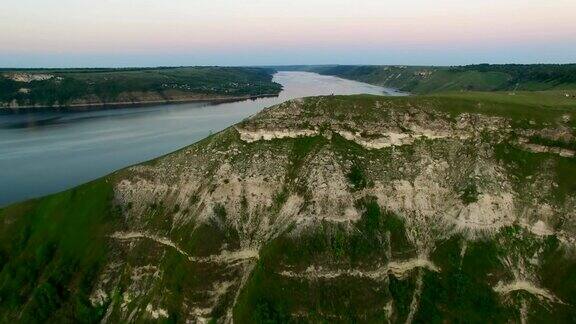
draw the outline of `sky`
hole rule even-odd
[[[423,65],[458,65],[476,63],[576,63],[576,0],[271,0],[2,0],[0,7],[0,67],[90,67],[210,65],[364,64]]]

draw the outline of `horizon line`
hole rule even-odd
[[[123,66],[119,66],[115,67],[111,66],[101,66],[95,67],[81,66],[59,67],[52,66],[40,67],[0,67],[0,71],[13,70],[91,70],[107,69],[114,70],[143,69],[162,69],[179,68],[202,67],[233,67],[264,68],[287,67],[327,66],[372,66],[395,67],[436,67],[440,68],[461,67],[468,66],[489,65],[554,65],[558,66],[563,65],[572,65],[576,64],[576,61],[572,62],[556,63],[544,63],[540,62],[536,63],[486,63],[486,62],[466,64],[443,65],[409,64],[333,64],[329,63],[311,64],[274,64],[252,65],[219,65],[209,64],[187,65],[175,65]]]

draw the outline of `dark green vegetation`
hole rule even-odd
[[[406,239],[403,221],[396,215],[382,211],[373,197],[367,197],[357,202],[357,206],[363,211],[362,217],[353,228],[328,222],[321,223],[319,227],[305,231],[298,238],[287,235],[279,237],[261,252],[261,258],[235,309],[235,319],[241,323],[273,323],[302,320],[313,322],[321,321],[348,322],[379,322],[386,321],[387,315],[385,308],[386,300],[406,298],[406,302],[402,307],[408,308],[414,287],[403,291],[397,286],[408,283],[395,281],[388,286],[376,284],[370,279],[346,274],[347,270],[354,269],[358,267],[377,268],[379,264],[389,262],[386,249],[390,245],[393,258],[407,258],[414,255],[414,248]],[[325,278],[309,281],[304,278],[291,278],[279,275],[285,268],[294,271],[305,271],[311,264],[323,264],[324,270],[343,271],[342,277],[336,280]]]
[[[174,68],[110,69],[66,69],[44,70],[0,70],[0,107],[15,103],[19,106],[61,106],[89,104],[122,103],[136,103],[150,101],[171,101],[250,96],[273,95],[280,93],[281,85],[272,82],[272,75],[274,71],[269,69],[232,67],[180,67]]]
[[[119,322],[229,320],[239,323],[331,322],[506,323],[522,321],[570,323],[576,321],[576,259],[574,255],[574,208],[576,201],[576,158],[553,151],[531,151],[524,145],[571,150],[576,132],[576,102],[559,91],[506,93],[460,92],[397,98],[364,95],[317,97],[283,104],[181,150],[62,193],[0,209],[0,322]],[[365,141],[381,139],[383,134],[412,134],[424,127],[438,136],[420,137],[404,145],[369,150],[358,141],[346,139],[341,130],[360,135]],[[451,218],[469,206],[482,206],[491,220],[474,219],[486,227],[479,230],[457,227]],[[247,142],[241,139],[242,131],[278,131],[319,129],[314,135]],[[500,209],[500,194],[511,194],[515,207]],[[462,137],[442,137],[440,131],[469,131]],[[537,221],[545,222],[549,231],[537,232],[531,227]],[[481,205],[489,194],[493,203]]]
[[[310,71],[394,88],[417,94],[423,94],[435,92],[460,90],[471,91],[500,91],[533,90],[576,89],[576,64],[565,64],[561,65],[549,64],[537,64],[525,65],[511,64],[499,65],[482,64],[465,66],[447,67],[417,66],[357,66],[352,65],[320,66],[306,66],[276,67],[280,69],[284,69]]]
[[[15,321],[30,323],[40,323],[50,320],[56,322],[97,322],[103,315],[104,307],[93,307],[88,299],[98,275],[107,261],[107,240],[105,235],[110,232],[116,216],[111,207],[112,187],[105,178],[68,191],[38,200],[34,200],[0,210],[0,253],[3,257],[0,261],[0,322],[5,323]]]

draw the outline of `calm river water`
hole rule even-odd
[[[304,72],[278,72],[273,79],[285,87],[279,97],[220,104],[206,103],[193,103],[71,112],[23,112],[16,114],[0,114],[0,206],[26,199],[64,190],[107,174],[115,170],[160,156],[195,142],[214,132],[219,131],[269,106],[297,97],[336,94],[377,94],[400,95],[393,90],[333,77]]]

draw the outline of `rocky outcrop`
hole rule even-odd
[[[566,118],[556,118],[556,124],[532,124],[500,114],[482,114],[473,109],[455,112],[444,105],[460,104],[423,98],[394,99],[369,96],[319,97],[291,101],[268,109],[205,140],[158,159],[122,170],[105,179],[111,187],[113,223],[103,231],[107,253],[90,286],[89,306],[100,311],[102,322],[134,322],[165,319],[192,322],[240,323],[270,321],[391,322],[413,322],[430,320],[507,322],[552,320],[567,321],[576,314],[574,289],[565,286],[574,280],[576,237],[576,194],[572,183],[563,179],[576,169],[573,157],[550,150],[535,150],[523,145],[539,136],[561,144],[572,139],[566,132]],[[84,215],[82,207],[73,214]]]
[[[130,238],[148,237],[182,254],[191,262],[220,261],[223,273],[211,281],[209,287],[227,287],[223,297],[208,303],[189,299],[189,303],[201,303],[186,317],[192,321],[218,316],[224,321],[242,317],[233,311],[248,298],[241,292],[252,289],[254,276],[263,276],[256,268],[268,263],[271,256],[265,252],[268,246],[279,240],[295,240],[300,248],[307,249],[307,233],[344,229],[344,237],[354,237],[356,231],[365,232],[361,224],[366,221],[366,206],[361,203],[373,198],[381,213],[395,214],[403,230],[390,228],[379,235],[379,244],[385,247],[379,257],[353,266],[328,259],[310,260],[304,265],[283,264],[274,266],[274,273],[289,281],[341,284],[350,280],[373,280],[386,289],[392,289],[390,276],[402,281],[416,280],[408,312],[402,316],[394,298],[387,307],[391,319],[413,321],[421,311],[423,295],[430,293],[428,276],[441,276],[467,264],[469,255],[484,241],[512,240],[506,233],[512,229],[522,234],[515,239],[544,248],[545,241],[555,236],[567,250],[575,247],[569,238],[572,229],[559,225],[553,219],[560,217],[573,219],[574,197],[572,192],[561,201],[551,201],[547,191],[532,191],[527,183],[520,183],[504,161],[496,157],[495,146],[507,146],[537,155],[514,139],[518,131],[506,117],[465,113],[455,116],[430,107],[427,102],[392,105],[388,100],[372,98],[362,106],[352,99],[339,102],[337,98],[312,98],[292,101],[266,110],[205,142],[171,155],[150,166],[138,166],[127,170],[116,190],[117,204],[123,208],[125,219],[135,221],[131,230],[151,229],[148,217],[156,205],[179,209],[163,214],[171,225],[163,230],[173,234],[183,228],[192,228],[192,236],[207,224],[234,234],[234,242],[224,241],[218,249],[205,256],[196,256],[171,241],[147,234],[131,234]],[[507,268],[501,265],[497,275],[484,283],[496,298],[521,290],[541,297],[553,304],[559,304],[560,298],[530,279],[540,275],[541,266],[522,267],[526,280],[505,284]],[[516,261],[510,261],[508,254],[523,262],[545,263],[546,255],[529,253],[504,244],[493,257],[514,269]],[[455,252],[460,260],[451,268],[435,256],[441,245],[457,237],[465,241]],[[529,299],[522,299],[523,315],[529,319]],[[505,298],[498,302],[513,308],[515,301]],[[191,239],[190,234],[183,234],[182,243]],[[223,306],[227,311],[217,316],[217,310]],[[531,191],[531,199],[526,201],[525,190]],[[545,186],[554,190],[554,180],[540,180],[553,181]],[[398,250],[399,241],[405,245],[405,251]]]

